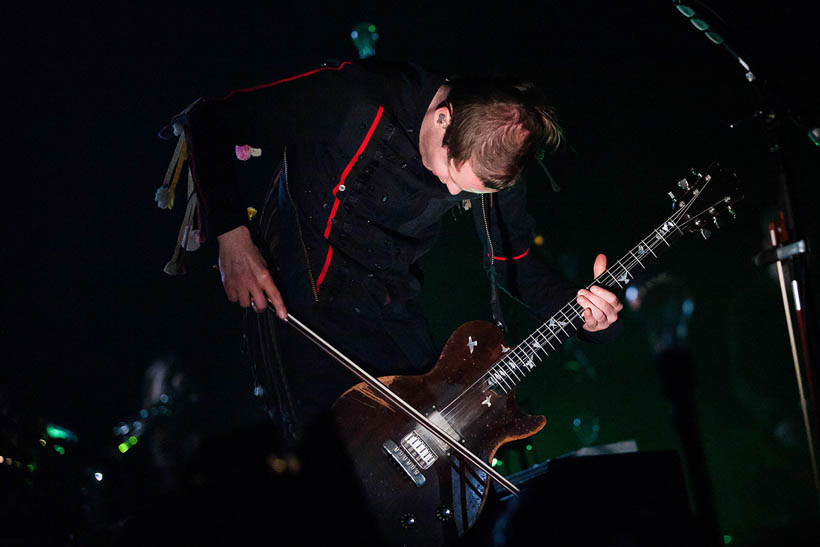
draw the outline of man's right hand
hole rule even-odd
[[[245,308],[252,306],[257,313],[264,312],[269,300],[280,319],[285,319],[287,312],[279,291],[273,281],[264,258],[251,239],[249,230],[244,226],[240,226],[217,237],[219,245],[219,257],[218,264],[223,285],[228,299],[232,302],[238,302]]]

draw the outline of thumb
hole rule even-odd
[[[602,274],[606,270],[606,266],[607,262],[606,255],[602,254],[598,254],[594,262],[593,271],[593,275],[595,279]]]

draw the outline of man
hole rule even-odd
[[[270,304],[281,319],[291,312],[337,346],[341,351],[375,375],[422,373],[434,365],[438,354],[416,299],[422,287],[418,262],[435,241],[443,213],[470,202],[485,252],[485,266],[492,280],[518,296],[544,319],[576,295],[584,311],[583,339],[599,341],[609,337],[622,305],[614,294],[600,287],[578,290],[529,253],[533,221],[526,211],[526,188],[520,183],[524,166],[538,148],[558,146],[561,133],[539,91],[530,84],[493,79],[446,78],[411,65],[391,65],[369,60],[320,68],[292,78],[233,93],[220,100],[203,100],[174,121],[183,124],[191,153],[193,175],[212,233],[219,241],[219,266],[227,298],[261,314]],[[277,324],[284,372],[276,377],[279,409],[309,422],[323,412],[355,379],[325,354],[294,332]],[[268,181],[257,174],[274,171],[280,161],[277,192],[270,197],[280,215],[272,232],[270,215],[260,215],[268,233],[275,233],[276,244],[254,242],[246,214],[241,187],[259,188]],[[595,277],[604,271],[607,259],[599,254],[594,265]]]

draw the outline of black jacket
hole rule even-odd
[[[232,92],[222,99],[201,99],[181,120],[185,126],[192,158],[194,176],[212,236],[248,222],[247,211],[255,193],[266,187],[276,166],[286,156],[288,188],[279,195],[283,205],[299,212],[291,218],[299,225],[297,231],[289,224],[282,232],[299,238],[303,253],[293,244],[282,266],[290,269],[295,261],[303,262],[315,289],[314,298],[326,304],[348,306],[366,300],[382,307],[400,306],[416,297],[422,288],[418,262],[435,241],[443,214],[471,199],[477,231],[484,244],[484,264],[488,272],[495,270],[495,281],[520,298],[541,318],[546,318],[571,299],[577,289],[529,252],[534,224],[526,209],[526,188],[524,184],[484,197],[465,192],[455,196],[421,164],[418,137],[423,114],[446,77],[409,64],[395,65],[370,60],[320,68],[269,84]],[[240,161],[235,147],[246,145],[262,150],[262,156]],[[584,338],[595,340],[609,336],[582,332]]]

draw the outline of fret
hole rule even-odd
[[[501,387],[505,392],[505,393],[510,391],[510,387],[505,380],[506,372],[502,371],[494,370],[498,367],[493,367],[490,371],[490,379],[488,383],[491,388],[497,386]]]
[[[647,251],[654,256],[653,257],[657,258],[657,256],[653,251],[651,245],[647,246],[645,246],[645,240],[642,240],[641,244],[638,247],[638,251],[639,249],[641,255],[646,253],[646,251]]]
[[[621,288],[623,288],[623,287],[615,276],[613,275],[609,269],[608,269],[603,273],[607,273],[617,285]]]
[[[555,350],[555,346],[553,346],[548,337],[542,333],[540,331],[540,327],[538,328],[534,334],[539,334],[543,337],[544,341],[548,344],[553,351]],[[541,348],[542,347],[539,342],[539,348]],[[538,343],[537,341],[536,339],[536,343]]]
[[[645,269],[645,267],[642,263],[632,251],[631,249],[629,252],[629,253],[641,267]]]
[[[514,362],[513,355],[509,355],[507,358],[507,363],[509,371],[512,372],[512,375],[515,379],[516,384],[521,380],[516,373],[517,369],[520,373],[520,368],[518,364]]]
[[[663,236],[660,231],[660,229],[655,229],[654,232],[668,247],[671,246],[666,240]],[[664,224],[664,228],[666,225],[667,224]]]
[[[566,319],[566,323],[574,327],[573,323],[572,322],[566,315],[563,310],[559,310],[559,313]],[[565,333],[566,335],[566,331],[564,331]],[[568,335],[568,337],[570,336],[572,335]],[[562,330],[564,330],[563,327]]]
[[[625,284],[625,285],[629,283],[630,279],[630,273],[629,269],[624,266],[621,262],[620,260],[615,263],[615,266],[619,266],[623,269],[623,273],[619,279],[619,280]]]
[[[529,342],[529,338],[532,338],[536,333],[533,333],[530,337],[522,342],[522,344],[525,344],[533,356],[537,358],[541,361],[542,359],[538,354],[538,350],[542,350],[542,346],[536,340],[532,343]],[[547,356],[545,351],[545,357]]]

